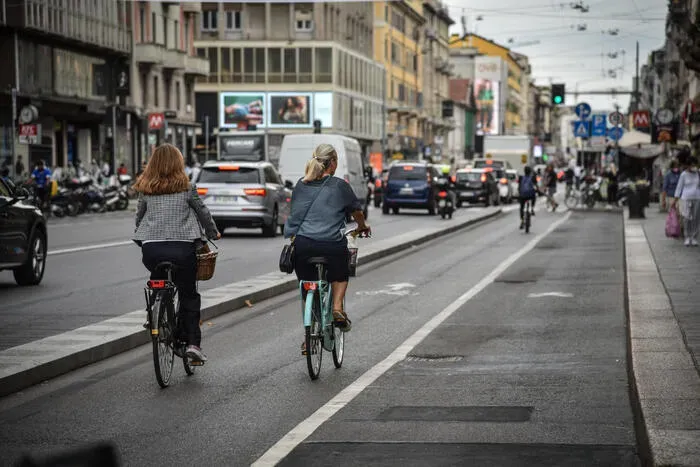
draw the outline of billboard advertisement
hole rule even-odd
[[[265,93],[259,92],[248,93],[222,92],[220,95],[220,127],[226,128],[237,127],[244,125],[256,125],[260,127],[265,125]]]
[[[326,92],[324,93],[314,93],[314,120],[320,120],[322,128],[333,128],[333,92]]]
[[[500,57],[484,56],[476,56],[474,64],[475,69],[474,72],[474,78],[477,80],[487,80],[499,82],[503,80],[504,61]]]
[[[312,93],[293,93],[269,93],[269,127],[308,127],[312,126],[311,112],[312,108]]]
[[[474,98],[477,106],[476,121],[477,134],[482,135],[498,135],[500,132],[500,106],[499,91],[500,83],[496,81],[484,79],[476,79],[474,85]]]

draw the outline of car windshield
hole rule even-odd
[[[389,175],[389,179],[402,180],[426,180],[427,176],[426,167],[417,165],[404,165],[400,166],[395,166],[391,168]]]
[[[481,181],[481,176],[482,174],[478,172],[469,172],[465,173],[459,173],[457,174],[457,178],[458,182],[477,182]]]
[[[197,183],[225,183],[234,184],[238,183],[255,184],[260,183],[260,176],[258,168],[244,167],[204,167],[200,172]]]
[[[488,159],[490,160],[478,160],[474,162],[474,167],[477,168],[483,168],[490,167],[495,169],[498,168],[502,169],[504,167],[504,163],[501,161],[495,161]]]

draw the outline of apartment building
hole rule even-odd
[[[209,75],[198,79],[195,85],[197,120],[210,129],[210,133],[248,134],[258,147],[263,146],[268,159],[276,162],[283,137],[287,134],[311,132],[315,120],[320,121],[322,131],[343,134],[357,138],[366,152],[380,151],[383,126],[382,100],[385,76],[385,68],[375,61],[372,53],[374,9],[371,2],[285,3],[238,3],[206,2],[201,4],[202,14],[197,28],[195,44],[198,55],[209,60]],[[208,135],[199,139],[200,145],[211,148],[216,140]],[[206,157],[216,157],[209,151]]]
[[[422,47],[423,61],[423,95],[425,118],[421,122],[421,127],[420,131],[423,136],[424,150],[424,155],[436,162],[449,162],[449,157],[444,156],[443,147],[446,135],[455,128],[452,108],[453,104],[450,99],[449,80],[454,74],[454,66],[450,63],[449,56],[450,42],[449,27],[455,23],[450,17],[446,6],[438,0],[425,0],[423,4],[423,15],[426,21],[425,26],[425,39]]]
[[[138,167],[147,157],[153,147],[165,141],[179,147],[188,162],[193,160],[196,140],[196,131],[200,125],[196,120],[195,105],[195,79],[209,76],[209,60],[197,56],[194,45],[195,35],[201,20],[201,5],[195,2],[138,1],[130,3],[133,28],[133,51],[131,70],[132,91],[127,108],[130,112],[130,118],[124,134],[131,132],[130,138],[123,138],[130,147],[134,167]]]
[[[423,90],[422,83],[423,57],[421,47],[421,40],[424,36],[424,22],[422,1],[408,1],[374,2],[374,59],[384,64],[387,70],[385,88],[386,129],[385,158],[415,160],[419,159],[422,154],[423,135],[419,132],[419,124],[427,118],[419,112],[423,107]]]
[[[0,155],[3,159],[18,157],[27,169],[42,159],[52,166],[66,166],[80,162],[87,165],[93,160],[114,160],[110,116],[110,105],[118,95],[129,95],[129,82],[123,78],[128,69],[127,61],[131,50],[131,41],[127,2],[118,0],[0,0],[0,55],[3,65],[0,69],[0,108],[7,109],[0,113]],[[16,126],[17,138],[13,132],[13,119]]]

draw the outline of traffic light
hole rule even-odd
[[[554,105],[561,105],[565,103],[565,84],[552,84],[551,89],[551,103]]]
[[[321,120],[316,119],[315,121],[314,119],[313,126],[314,130],[313,133],[316,134],[320,134],[321,132],[322,124]]]

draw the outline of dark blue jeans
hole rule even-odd
[[[201,346],[201,332],[199,324],[201,313],[201,297],[197,290],[196,275],[197,268],[196,247],[194,242],[177,242],[167,241],[163,242],[153,242],[142,244],[142,262],[151,273],[151,280],[166,279],[168,275],[154,269],[161,262],[172,262],[177,266],[173,274],[173,280],[177,286],[180,305],[179,311],[181,319],[182,329],[178,329],[178,334],[186,339],[188,345]]]

